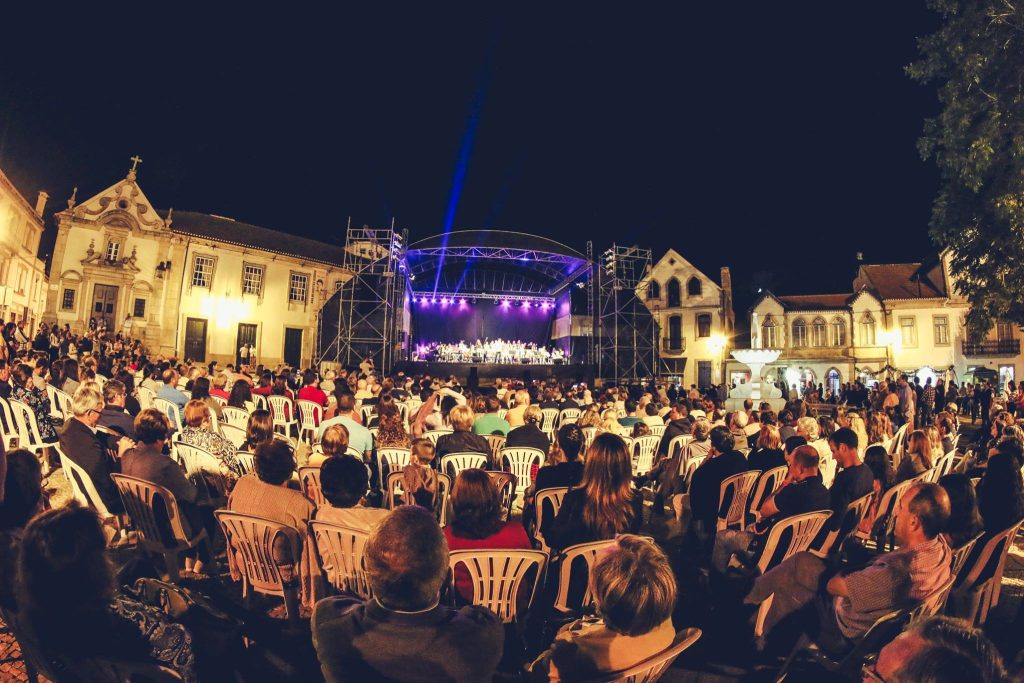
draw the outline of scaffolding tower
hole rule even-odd
[[[364,227],[347,229],[343,268],[350,276],[326,302],[318,314],[318,344],[317,365],[327,362],[337,363],[344,367],[358,366],[365,358],[372,359],[375,368],[382,373],[390,373],[395,362],[404,359],[407,353],[407,330],[403,324],[409,283],[406,259],[407,231],[395,229],[393,225],[385,229]]]
[[[652,259],[651,250],[634,246],[625,247],[614,244],[602,254],[596,266],[598,280],[594,337],[596,344],[597,375],[605,381],[626,382],[638,382],[652,379],[657,375],[658,363],[656,322],[647,307],[638,295],[638,287],[649,271]]]

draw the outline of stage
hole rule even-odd
[[[495,379],[532,380],[553,378],[563,383],[577,383],[584,382],[592,387],[595,375],[595,366],[582,364],[511,364],[453,363],[418,361],[405,361],[396,364],[396,370],[412,375],[429,375],[433,377],[446,377],[453,375],[466,384],[472,368],[476,368],[480,384],[491,384]]]

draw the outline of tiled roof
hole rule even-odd
[[[339,267],[343,264],[344,247],[326,243],[233,220],[228,218],[188,211],[174,211],[172,218],[171,229],[175,233],[214,240]],[[167,210],[158,210],[159,216],[166,218]]]
[[[842,293],[840,294],[823,294],[780,296],[775,297],[789,310],[802,310],[843,309],[847,307],[852,294]]]
[[[862,265],[854,282],[855,289],[867,288],[875,292],[883,299],[943,298],[947,297],[941,263],[909,263],[896,264]]]

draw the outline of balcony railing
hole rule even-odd
[[[686,349],[686,342],[685,337],[679,340],[672,340],[667,337],[662,339],[661,348],[663,352],[672,353],[683,353]],[[677,342],[673,345],[673,341]]]
[[[1020,353],[1020,339],[1000,339],[998,340],[985,340],[978,342],[962,341],[962,351],[965,356],[1014,356]]]

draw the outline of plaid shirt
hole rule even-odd
[[[932,540],[879,555],[873,562],[863,569],[845,576],[849,597],[836,596],[834,603],[838,625],[845,636],[852,639],[858,638],[867,632],[877,619],[891,612],[918,603],[938,590],[950,577],[950,548],[939,535]]]

